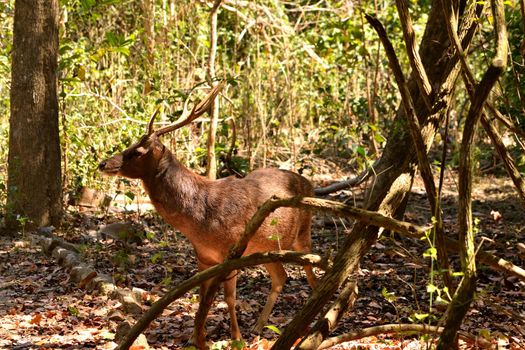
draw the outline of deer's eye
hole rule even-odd
[[[123,153],[123,156],[125,160],[131,160],[135,158],[138,158],[144,155],[145,153],[144,151],[138,148],[134,148],[136,149],[130,149]]]

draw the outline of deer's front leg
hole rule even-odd
[[[199,309],[196,315],[193,334],[189,341],[199,349],[203,350],[209,348],[206,344],[206,320],[209,309],[204,311],[199,307]],[[207,291],[209,290],[211,284],[211,280],[207,280],[200,285],[199,292],[199,303],[201,303],[205,300]],[[205,265],[198,261],[198,268],[199,272],[204,270],[210,266]]]

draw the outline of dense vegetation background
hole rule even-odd
[[[385,25],[405,70],[409,70],[395,8],[388,2],[363,3],[351,1],[293,2],[265,1],[251,2],[230,0],[219,10],[216,78],[229,77],[233,83],[226,94],[229,99],[221,105],[217,154],[222,155],[229,149],[232,132],[228,119],[235,119],[237,127],[237,170],[242,172],[261,166],[286,166],[298,169],[307,157],[313,154],[328,158],[336,156],[356,170],[375,158],[382,145],[399,99],[397,91],[375,33],[362,17],[363,12],[376,13]],[[73,191],[82,185],[101,186],[101,180],[95,173],[97,162],[133,141],[144,132],[144,124],[157,106],[162,103],[167,114],[165,121],[176,117],[190,91],[206,81],[206,68],[209,49],[209,6],[202,2],[155,1],[150,9],[135,1],[82,1],[61,1],[60,62],[60,110],[65,186]],[[522,35],[518,4],[509,0],[507,7],[513,64],[502,81],[496,98],[502,109],[519,121],[523,118],[523,62],[518,49]],[[13,1],[3,1],[0,5],[0,116],[2,138],[7,139],[9,110],[10,54],[12,37]],[[177,155],[191,166],[202,166],[204,161],[206,122],[201,127],[182,131],[178,138]],[[473,50],[476,59],[470,62],[473,66],[489,62],[491,55],[489,18],[484,17],[487,28],[478,35]],[[422,30],[430,4],[426,1],[410,3],[416,30]],[[461,116],[469,100],[461,94],[456,99],[453,137],[461,126]],[[7,142],[0,146],[0,158],[5,169]],[[491,150],[479,155],[490,160]]]

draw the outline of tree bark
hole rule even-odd
[[[51,225],[59,225],[62,211],[61,164],[58,119],[57,81],[58,35],[58,0],[15,0],[15,7],[13,39],[10,127],[8,165],[8,216],[6,222],[8,227],[16,227],[21,223],[30,228]]]

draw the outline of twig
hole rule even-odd
[[[347,333],[327,339],[321,343],[318,349],[325,349],[344,342],[361,339],[367,337],[383,334],[402,333],[409,333],[414,332],[428,334],[439,334],[443,331],[443,327],[432,326],[421,324],[388,324],[366,328],[360,330]],[[491,342],[484,339],[465,332],[459,332],[460,337],[484,348],[490,349],[492,346]]]
[[[66,96],[71,97],[94,97],[102,99],[108,102],[109,103],[124,116],[124,118],[111,121],[100,125],[101,126],[108,125],[121,121],[130,121],[135,123],[142,124],[146,125],[148,122],[135,119],[129,116],[126,111],[122,108],[110,98],[106,96],[98,94],[99,93],[81,93],[77,94],[69,94]]]
[[[325,195],[345,189],[358,186],[368,179],[373,173],[374,165],[378,162],[376,161],[373,165],[369,167],[353,178],[334,183],[324,187],[319,187],[314,190],[315,195]]]

